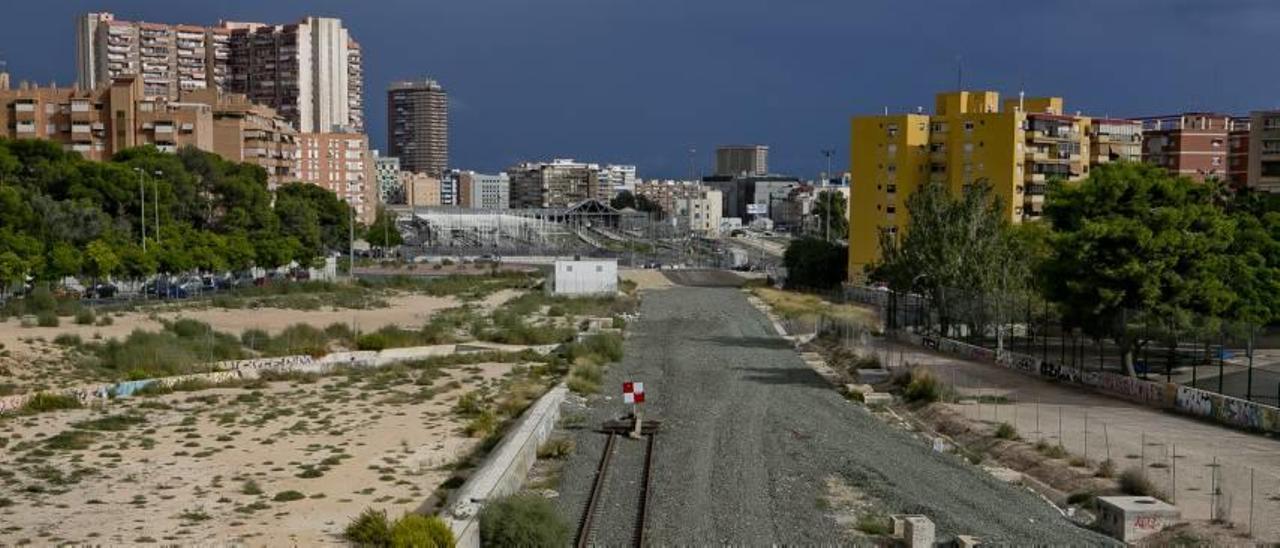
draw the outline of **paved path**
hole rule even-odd
[[[894,366],[904,363],[922,364],[935,371],[943,382],[956,386],[961,393],[1003,395],[1015,402],[1003,405],[953,405],[971,419],[1015,424],[1022,437],[1058,443],[1060,418],[1062,445],[1070,452],[1098,462],[1110,457],[1120,470],[1133,467],[1146,470],[1150,479],[1165,492],[1174,493],[1185,518],[1209,519],[1215,500],[1220,506],[1219,515],[1226,516],[1241,530],[1247,530],[1252,505],[1255,539],[1280,543],[1280,440],[1230,429],[1074,387],[1048,382],[989,364],[961,360],[908,345],[887,344],[880,347],[884,361]],[[1223,497],[1212,497],[1213,472],[1216,467]]]
[[[1072,525],[1032,493],[1000,483],[953,456],[933,453],[927,445],[869,415],[864,409],[843,399],[807,366],[738,289],[679,287],[645,294],[641,320],[632,326],[624,362],[611,368],[603,385],[611,400],[599,402],[590,410],[589,425],[626,413],[616,394],[623,379],[645,381],[650,401],[646,416],[664,421],[657,439],[649,541],[656,545],[707,545],[834,544],[856,540],[841,531],[821,504],[826,478],[840,477],[877,503],[885,513],[924,513],[936,521],[941,541],[959,533],[976,534],[989,541],[1019,544],[1095,544],[1106,540]],[[622,471],[638,465],[640,449],[624,446],[617,459],[600,518],[605,525],[596,541],[611,546],[628,544],[634,517],[634,502],[624,495],[635,492],[638,474]],[[562,474],[560,509],[575,525],[603,446],[602,435],[583,430],[576,433],[577,448]]]

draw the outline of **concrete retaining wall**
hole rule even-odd
[[[451,527],[460,548],[476,548],[480,546],[478,513],[487,501],[519,491],[527,475],[537,458],[537,450],[551,435],[559,419],[561,405],[569,392],[565,384],[560,384],[544,395],[525,412],[500,443],[489,455],[484,462],[453,495],[443,516]]]
[[[1147,380],[1106,372],[1090,371],[1068,367],[1032,356],[1006,351],[997,356],[992,350],[945,338],[903,332],[900,337],[913,344],[968,359],[992,363],[1024,373],[1055,381],[1084,386],[1140,404],[1207,419],[1229,427],[1269,433],[1280,433],[1280,408],[1265,405],[1173,383]]]

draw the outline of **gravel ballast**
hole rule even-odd
[[[811,369],[737,289],[679,287],[645,294],[640,320],[630,325],[623,363],[612,365],[602,386],[606,399],[595,399],[586,412],[586,428],[574,432],[577,449],[564,468],[557,507],[576,529],[606,437],[591,430],[603,421],[629,412],[619,396],[622,380],[644,381],[647,394],[646,417],[663,421],[656,441],[647,542],[654,545],[727,544],[749,545],[846,543],[858,540],[840,528],[821,502],[826,478],[837,475],[870,498],[885,513],[924,513],[936,523],[939,542],[967,533],[992,543],[1054,545],[1109,544],[1105,537],[1077,527],[1033,493],[1001,483],[953,455],[936,453],[923,441],[878,420],[860,406],[845,400]],[[613,546],[632,542],[643,449],[641,442],[621,439],[601,503],[595,544]]]

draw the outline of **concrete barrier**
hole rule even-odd
[[[527,475],[537,458],[537,450],[551,435],[559,419],[561,405],[569,392],[565,384],[560,384],[544,395],[525,412],[500,443],[489,455],[484,462],[452,496],[443,516],[453,531],[460,548],[476,548],[480,547],[479,530],[479,512],[487,501],[519,491]]]

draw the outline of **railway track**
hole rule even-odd
[[[629,471],[611,469],[615,454],[632,448],[622,448],[628,444],[624,441],[620,446],[618,441],[632,431],[634,423],[630,421],[608,421],[601,430],[607,437],[606,441],[580,522],[575,546],[582,548],[601,544],[596,540],[602,527],[614,527],[620,524],[604,523],[597,519],[600,512],[601,501],[607,497],[625,501],[626,493],[611,492],[606,486],[611,473],[625,473]],[[631,494],[636,509],[631,538],[631,546],[644,547],[649,502],[654,450],[658,421],[644,421],[641,432],[643,438],[644,452],[638,493]]]

